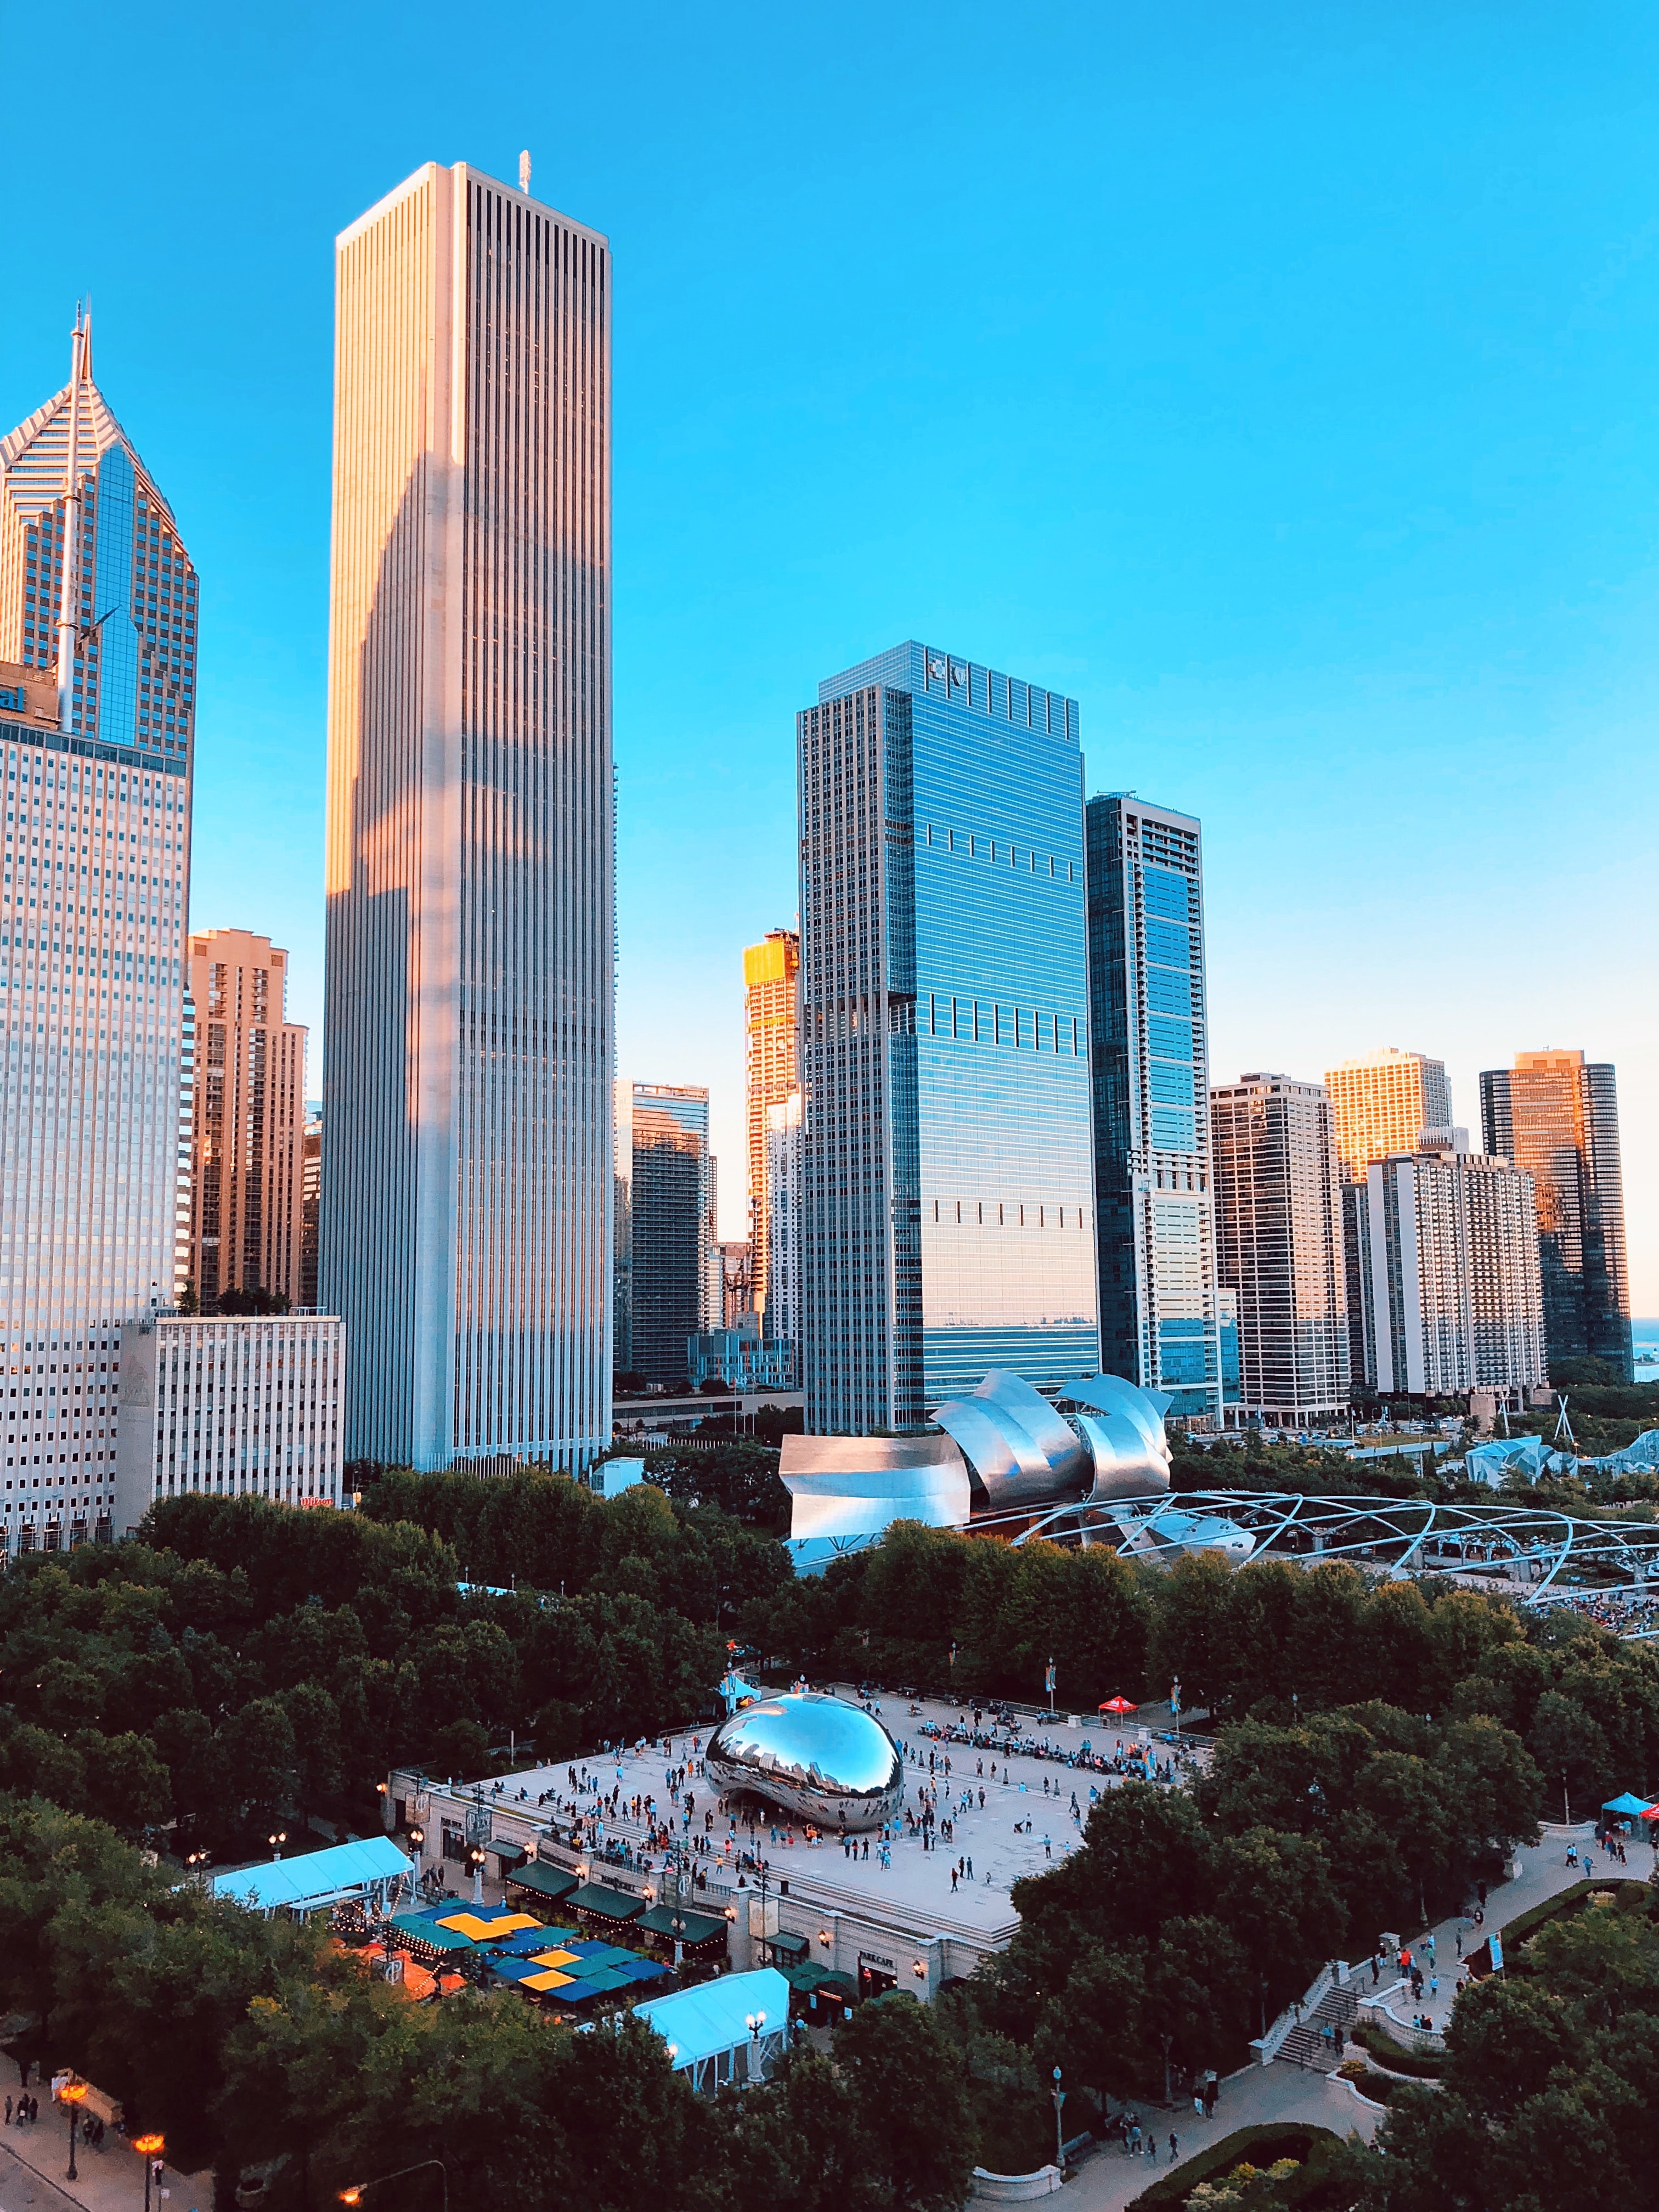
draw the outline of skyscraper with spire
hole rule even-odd
[[[422,167],[338,238],[327,854],[326,1040],[319,1256],[322,1299],[349,1327],[347,1455],[433,1468],[526,1458],[580,1465],[611,1442],[614,828],[611,736],[610,544],[610,254],[604,237],[465,164]]]
[[[94,380],[90,318],[80,316],[72,336],[70,381],[0,443],[0,763],[6,815],[0,897],[0,1364],[20,1377],[3,1423],[7,1547],[64,1544],[107,1518],[112,1501],[120,1327],[173,1297],[184,1020],[183,937],[187,904],[198,582],[171,509]]]

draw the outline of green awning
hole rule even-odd
[[[620,1924],[638,1919],[646,1909],[644,1900],[593,1881],[574,1889],[562,1899],[565,1909]]]
[[[811,1949],[810,1940],[806,1936],[788,1932],[781,1932],[764,1939],[775,1960],[786,1960],[798,1963],[807,1957]]]
[[[538,1862],[529,1862],[514,1869],[505,1877],[508,1887],[525,1890],[553,1901],[565,1900],[578,1886],[574,1876],[563,1869]]]
[[[725,1919],[683,1909],[678,1914],[678,1940],[687,1945],[699,1945],[725,1933]],[[640,1917],[635,1926],[639,1929],[671,1940],[676,1939],[676,1911],[672,1905],[657,1905]]]

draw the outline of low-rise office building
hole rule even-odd
[[[263,1498],[298,1507],[340,1504],[345,1336],[339,1317],[312,1315],[195,1318],[164,1310],[127,1325],[122,1332],[113,1532],[132,1534],[154,1502],[189,1492]]]

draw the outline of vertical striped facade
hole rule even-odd
[[[341,1504],[342,1419],[345,1358],[342,1324],[335,1316],[191,1318],[164,1312],[131,1322],[123,1331],[113,1533],[134,1534],[153,1503],[184,1493],[256,1497],[301,1508]]]
[[[614,892],[610,661],[610,263],[605,240],[465,166],[425,166],[338,240],[330,731],[326,1040],[319,1243],[320,1297],[349,1327],[347,1455],[430,1467],[518,1455],[579,1464],[610,1441]]]
[[[189,869],[198,580],[170,507],[92,378],[90,330],[76,330],[70,384],[0,441],[0,1361],[7,1394],[0,1403],[0,1528],[7,1548],[65,1547],[108,1524],[116,1464],[112,1379],[123,1324],[172,1299],[175,1286],[180,1093],[186,1051],[183,948]]]
[[[188,953],[190,1000],[200,1034],[192,1105],[189,1279],[204,1313],[217,1312],[222,1291],[265,1291],[295,1306],[302,1304],[301,1263],[307,1029],[284,1019],[287,953],[260,935],[234,929],[191,933]]]

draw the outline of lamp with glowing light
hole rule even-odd
[[[78,2179],[76,2157],[77,2127],[80,2106],[87,2095],[88,2085],[83,2081],[71,2080],[59,2091],[59,2100],[68,2106],[70,2110],[70,2143],[67,2179],[73,2181]]]

